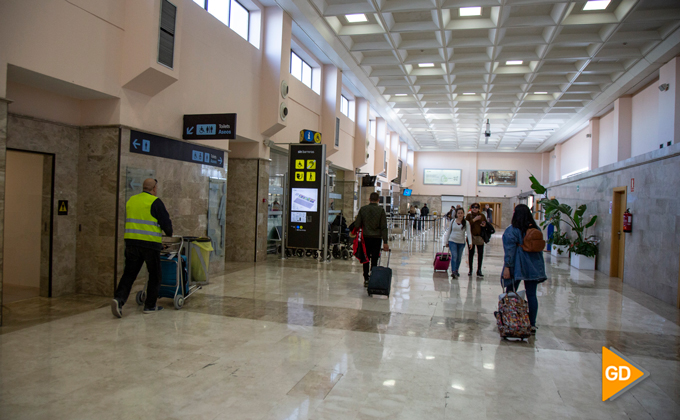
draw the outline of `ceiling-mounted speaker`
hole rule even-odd
[[[287,117],[288,113],[288,109],[285,103],[282,102],[280,106],[280,116],[281,120],[285,121]]]
[[[288,95],[289,91],[289,87],[287,81],[283,80],[282,79],[281,86],[281,95],[283,99],[286,99]]]

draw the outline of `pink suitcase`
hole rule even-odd
[[[450,265],[451,256],[449,252],[440,252],[436,253],[436,257],[435,257],[433,265],[434,267],[434,271],[447,271]]]

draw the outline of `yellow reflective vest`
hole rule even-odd
[[[124,238],[158,243],[162,243],[162,231],[157,219],[151,215],[151,206],[158,197],[145,192],[130,197],[126,204],[126,218]]]

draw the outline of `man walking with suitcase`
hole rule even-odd
[[[162,249],[162,231],[171,237],[173,232],[172,223],[163,202],[157,196],[157,180],[149,178],[143,182],[143,192],[133,196],[126,202],[125,245],[125,266],[123,275],[115,292],[115,297],[111,304],[111,312],[118,318],[122,318],[122,308],[129,296],[131,288],[143,264],[146,263],[149,276],[143,313],[154,313],[164,308],[156,306],[161,281],[161,270],[160,253]]]
[[[383,208],[378,205],[380,195],[376,192],[372,192],[369,198],[370,203],[360,209],[358,214],[354,222],[355,228],[362,228],[367,256],[370,260],[371,269],[377,265],[380,254],[382,242],[382,250],[389,251],[388,240],[388,231],[387,227],[386,214]],[[369,278],[369,264],[363,264],[364,287],[367,287]]]

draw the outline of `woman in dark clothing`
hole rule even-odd
[[[477,272],[477,277],[483,277],[482,268],[484,248],[484,241],[481,235],[483,226],[486,226],[486,218],[480,211],[480,203],[473,203],[471,206],[471,212],[466,217],[467,222],[470,223],[472,238],[471,248],[468,254],[469,271],[468,275],[471,276],[473,272],[473,261],[475,253],[475,247],[477,250],[478,257]]]
[[[502,277],[503,286],[506,287],[506,293],[516,290],[522,280],[524,283],[529,309],[529,315],[532,335],[536,333],[536,319],[538,304],[536,293],[538,284],[546,280],[545,266],[542,252],[527,252],[521,247],[525,234],[529,228],[538,228],[528,206],[520,204],[515,207],[511,225],[505,231],[503,235],[504,259],[504,265]]]

